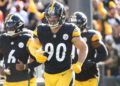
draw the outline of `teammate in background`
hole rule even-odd
[[[5,26],[6,33],[5,33],[1,35],[0,36],[0,60],[4,59],[5,67],[0,67],[0,74],[6,76],[6,81],[4,82],[4,86],[35,86],[35,79],[33,75],[34,69],[34,67],[38,66],[41,63],[37,63],[36,61],[34,61],[31,63],[27,64],[27,62],[29,58],[29,56],[34,59],[32,56],[33,55],[30,55],[28,50],[27,47],[29,45],[32,33],[29,31],[30,32],[23,31],[24,25],[24,23],[20,17],[16,15],[12,14],[8,14],[5,20],[4,26]],[[30,71],[28,74],[28,69],[30,69]]]
[[[29,48],[30,52],[34,55],[33,49],[36,50],[35,44],[36,45],[42,45],[43,50],[49,55],[47,55],[47,60],[45,63],[45,70],[44,74],[45,86],[73,86],[73,77],[71,68],[71,64],[72,66],[73,71],[77,72],[75,73],[80,73],[81,71],[81,67],[87,55],[88,48],[87,47],[87,46],[81,37],[80,32],[78,27],[72,24],[65,23],[65,11],[64,7],[61,3],[57,2],[53,2],[52,4],[51,2],[45,12],[45,16],[47,21],[48,21],[48,24],[43,24],[38,26],[34,32],[34,33],[36,36],[36,38],[30,43]],[[79,52],[78,62],[72,65],[72,58],[71,57],[72,44],[73,44],[82,52]],[[36,59],[39,63],[39,58],[37,58]]]
[[[81,33],[81,35],[86,42],[88,46],[88,54],[86,59],[84,63],[83,62],[82,71],[80,73],[75,75],[75,80],[76,78],[74,86],[97,86],[98,80],[98,71],[96,65],[99,61],[103,61],[104,59],[107,55],[107,53],[108,53],[106,48],[103,42],[102,41],[101,36],[97,31],[93,30],[88,30],[87,23],[87,18],[85,14],[81,12],[76,12],[71,16],[70,21],[71,23],[75,23],[80,29]],[[75,62],[78,60],[76,59],[77,60],[73,62]],[[77,58],[76,56],[75,58]]]

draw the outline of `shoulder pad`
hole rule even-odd
[[[74,29],[72,35],[73,36],[80,36],[80,29],[74,24],[72,24]]]

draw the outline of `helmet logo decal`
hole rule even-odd
[[[68,40],[69,37],[68,34],[63,34],[63,38],[64,40]]]
[[[19,42],[18,46],[19,48],[23,48],[24,47],[24,43],[23,42]]]

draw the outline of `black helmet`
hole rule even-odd
[[[85,14],[81,12],[77,12],[73,13],[74,14],[70,17],[69,21],[72,23],[75,23],[81,30],[85,29],[87,25],[87,18]]]
[[[14,35],[16,33],[20,33],[18,32],[22,31],[23,27],[24,27],[24,23],[21,18],[21,17],[18,16],[13,14],[8,14],[5,20],[4,26],[7,34],[9,32],[11,28],[14,28],[14,30],[12,30],[12,34]]]
[[[53,28],[58,26],[59,25],[63,24],[65,21],[65,10],[64,6],[60,3],[55,1],[55,2],[49,4],[49,5],[45,11],[45,16],[47,21],[49,25],[49,26]],[[48,17],[58,17],[58,23],[55,25],[51,25],[50,26],[49,21]]]

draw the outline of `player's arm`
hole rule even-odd
[[[40,65],[40,63],[38,63],[35,59],[34,61],[27,64],[24,64],[22,61],[18,60],[18,63],[16,65],[16,70],[21,71],[29,69],[32,69]]]
[[[39,44],[38,45],[36,41],[36,44],[32,42],[35,42],[32,40],[36,40],[34,38],[30,38],[27,42],[26,46],[27,44],[27,48],[31,58],[35,60],[27,64],[24,64],[22,61],[18,60],[18,63],[16,65],[16,70],[21,71],[28,69],[31,69],[38,66],[39,65],[41,64],[37,62],[36,59],[38,56],[36,56],[36,51],[40,49],[41,45]],[[38,53],[39,55],[41,54],[39,53]],[[39,43],[39,41],[37,42]]]
[[[42,64],[40,63],[38,63],[35,58],[34,56],[30,55],[29,63],[25,65],[27,70],[27,68],[31,69],[36,67]]]
[[[83,63],[87,56],[88,50],[87,44],[85,43],[83,39],[80,35],[80,32],[76,29],[77,30],[73,31],[73,35],[72,33],[73,37],[72,42],[77,49],[79,49],[78,62],[77,63],[72,65],[73,70],[77,73],[80,73],[81,71],[81,67]]]
[[[18,62],[16,65],[16,70],[21,71],[29,69],[32,69],[40,65],[42,63],[38,63],[35,59],[31,58],[32,56],[30,54],[30,59],[32,59],[32,63],[31,60],[29,63],[25,64],[21,61],[19,59]]]
[[[88,52],[88,48],[86,44],[81,36],[77,37],[74,37],[72,40],[73,43],[77,49],[79,49],[78,62],[80,62],[82,65],[83,63],[86,58]]]
[[[100,2],[99,0],[98,6],[98,10],[103,19],[105,19],[107,15],[107,13],[106,9],[105,9],[103,4],[103,0],[101,0]]]
[[[37,30],[35,30],[34,33],[35,37],[31,39],[28,45],[28,49],[32,56],[34,56],[37,62],[42,63],[46,62],[47,61],[47,57],[45,56],[44,55],[45,52],[41,50],[41,47],[42,45],[40,41],[37,37]]]

